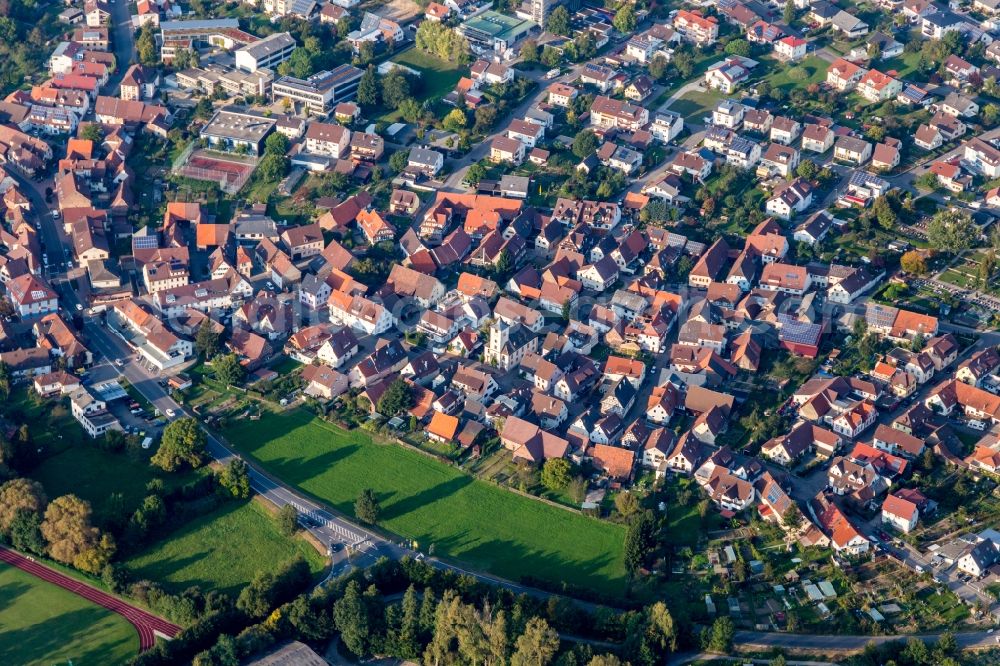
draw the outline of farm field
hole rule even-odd
[[[438,461],[391,443],[375,443],[365,432],[349,431],[323,422],[302,411],[283,414],[265,413],[260,421],[236,421],[224,433],[231,444],[251,455],[275,476],[323,500],[344,514],[353,515],[353,504],[360,491],[368,486],[378,494],[382,508],[381,526],[417,542],[422,550],[434,544],[436,554],[453,558],[515,581],[528,574],[537,578],[586,586],[607,594],[621,594],[625,577],[622,559],[623,528],[516,495],[470,477]]]
[[[71,662],[81,666],[125,663],[139,651],[139,637],[133,626],[123,618],[78,596],[6,564],[0,564],[0,663],[24,666]]]
[[[189,522],[176,531],[166,534],[149,548],[126,562],[137,579],[146,578],[160,583],[173,591],[179,591],[196,584],[204,590],[213,589],[236,594],[262,570],[270,570],[300,554],[316,574],[324,567],[324,560],[316,550],[302,539],[281,536],[271,517],[255,501],[241,504],[228,503],[209,513]]]

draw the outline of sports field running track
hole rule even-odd
[[[47,567],[4,547],[0,547],[0,560],[18,568],[38,578],[72,592],[91,602],[121,615],[135,627],[140,637],[140,652],[148,650],[154,646],[157,632],[171,639],[180,631],[179,627],[136,607],[132,606],[118,598]]]

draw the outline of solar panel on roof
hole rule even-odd
[[[781,329],[779,335],[779,339],[787,342],[811,345],[816,344],[819,339],[821,331],[821,325],[804,322],[800,322],[786,315],[783,314],[778,316],[781,324]]]
[[[133,249],[156,249],[158,245],[157,237],[153,236],[133,236],[132,243]]]

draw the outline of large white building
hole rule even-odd
[[[263,68],[273,69],[282,62],[288,59],[296,46],[296,42],[288,32],[273,34],[260,40],[237,49],[234,53],[236,67],[247,72],[253,72]]]
[[[302,104],[310,113],[325,116],[336,103],[353,98],[356,94],[360,80],[364,72],[359,68],[344,64],[331,71],[322,71],[306,79],[287,76],[280,77],[272,84],[272,96],[275,101],[287,99],[292,103]]]

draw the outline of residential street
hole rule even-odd
[[[120,82],[130,65],[136,61],[135,40],[129,11],[128,0],[114,0],[110,3],[111,15],[111,22],[110,29],[113,41],[114,52],[116,60],[116,69],[110,78],[107,87],[109,94],[117,95]]]

